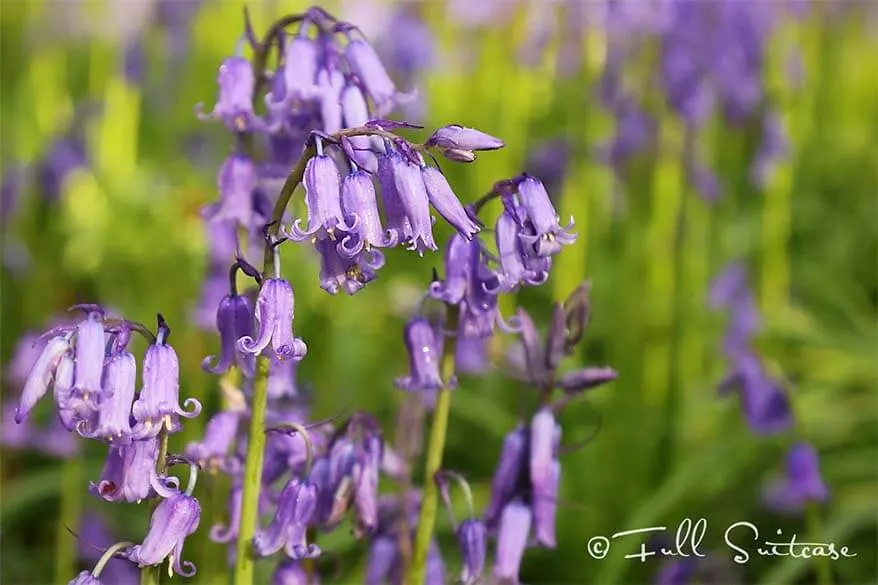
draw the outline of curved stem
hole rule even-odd
[[[471,489],[469,484],[465,478],[457,472],[450,470],[441,470],[437,472],[435,480],[438,482],[444,481],[445,476],[455,480],[461,488],[464,494],[464,497],[467,504],[469,514],[472,519],[474,515],[473,498]]]
[[[409,574],[408,585],[425,585],[427,557],[435,523],[438,506],[438,488],[434,480],[435,475],[441,468],[450,410],[451,392],[448,382],[453,374],[456,349],[456,338],[450,337],[445,341],[443,356],[443,378],[446,382],[437,399],[428,446],[423,493],[412,561]],[[459,313],[457,306],[448,306],[449,330],[457,330]]]
[[[91,573],[94,578],[98,578],[106,565],[119,550],[133,546],[135,546],[133,542],[123,541],[125,542],[120,542],[113,545],[106,550],[94,567]]]
[[[249,585],[253,583],[254,558],[252,553],[251,542],[256,530],[258,515],[258,501],[262,485],[261,480],[264,456],[265,439],[264,426],[267,404],[267,386],[269,366],[269,358],[259,355],[254,382],[249,435],[249,442],[244,472],[240,523],[236,547],[237,555],[233,582],[237,585]]]
[[[194,463],[189,462],[190,469],[189,473],[189,477],[185,493],[186,496],[191,496],[193,492],[197,482],[199,467]]]

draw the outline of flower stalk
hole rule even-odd
[[[408,585],[424,585],[426,580],[428,551],[435,524],[438,507],[438,487],[433,477],[441,470],[451,402],[451,388],[448,383],[453,377],[456,349],[456,337],[450,337],[445,340],[443,356],[443,378],[445,385],[439,393],[434,412],[427,452],[425,475],[423,483],[423,496],[410,569],[407,581]],[[448,305],[448,331],[458,331],[459,312],[457,306]]]
[[[159,434],[159,451],[156,463],[156,470],[159,477],[165,476],[167,469],[168,440],[169,436],[165,426]],[[159,585],[161,578],[161,565],[153,565],[151,566],[146,566],[141,569],[141,585]],[[150,506],[151,511],[154,510],[160,499],[153,501]]]

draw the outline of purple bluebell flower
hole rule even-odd
[[[132,430],[134,439],[157,436],[163,428],[172,433],[180,430],[179,416],[194,418],[201,412],[201,403],[196,399],[187,397],[182,408],[179,403],[179,362],[175,350],[164,342],[161,332],[158,341],[147,348],[143,362],[143,385],[139,397],[133,404],[132,413],[136,423]],[[187,411],[183,408],[192,408]]]
[[[301,562],[293,559],[283,559],[277,566],[272,574],[271,581],[271,585],[319,585],[320,581],[316,574],[309,576],[301,566]]]
[[[508,580],[517,583],[519,571],[524,551],[527,545],[532,522],[532,510],[520,500],[516,499],[510,502],[504,507],[500,520],[493,572],[496,578]]]
[[[413,233],[412,227],[407,215],[403,203],[396,186],[394,170],[395,166],[394,160],[398,155],[391,150],[390,154],[378,156],[377,169],[380,187],[380,191],[385,214],[387,229],[395,230],[402,242],[411,241]]]
[[[104,396],[102,389],[102,376],[105,357],[105,336],[101,313],[91,312],[88,317],[77,325],[75,339],[75,381],[71,398],[73,403],[72,407],[76,408],[80,405],[96,411]]]
[[[279,497],[276,515],[267,529],[258,531],[253,540],[254,551],[260,556],[268,556],[284,548],[288,556],[297,560],[318,557],[322,552],[315,543],[308,544],[306,538],[307,529],[313,520],[317,509],[318,495],[317,486],[310,481],[293,478],[285,487]]]
[[[405,325],[404,336],[407,351],[409,356],[410,372],[408,376],[397,378],[396,383],[397,387],[408,392],[422,392],[428,405],[435,399],[435,395],[444,385],[440,371],[442,358],[441,342],[436,339],[436,333],[428,320],[416,316]],[[452,378],[449,382],[449,386],[454,386],[457,381]]]
[[[285,92],[283,97],[270,94],[266,97],[266,103],[270,109],[289,109],[292,105],[316,99],[320,94],[320,90],[316,84],[319,60],[320,48],[318,42],[307,37],[304,26],[300,33],[287,43],[284,54],[283,77]]]
[[[356,520],[358,532],[373,533],[378,527],[378,491],[379,475],[383,458],[384,445],[380,436],[372,435],[364,439],[362,461],[357,462],[353,475],[355,484],[354,489],[354,504],[356,512]]]
[[[533,485],[532,504],[534,534],[537,542],[547,548],[555,548],[556,544],[555,531],[555,522],[557,510],[557,502],[561,470],[561,466],[556,458],[551,463],[547,474],[542,483]]]
[[[465,297],[470,283],[471,273],[471,263],[474,254],[473,247],[478,247],[478,241],[468,240],[458,233],[454,233],[448,241],[445,254],[445,280],[430,283],[430,293],[432,297],[453,305],[459,304]]]
[[[401,155],[392,152],[389,156],[392,167],[393,178],[395,189],[411,228],[411,233],[409,249],[415,250],[422,256],[425,249],[433,250],[437,249],[432,232],[433,219],[430,213],[428,193],[419,166],[403,159]]]
[[[528,461],[528,444],[529,436],[527,430],[524,426],[520,425],[508,434],[504,439],[502,451],[492,481],[491,494],[489,503],[484,513],[485,525],[492,530],[497,527],[503,509],[517,491],[522,481],[522,476]]]
[[[335,296],[343,288],[348,295],[354,295],[367,284],[376,278],[377,272],[385,263],[385,256],[378,249],[363,250],[356,256],[348,258],[338,252],[342,245],[328,240],[321,240],[316,243],[316,248],[321,258],[320,281],[320,287],[327,292]]]
[[[813,446],[807,443],[796,443],[790,450],[786,459],[785,477],[769,485],[765,490],[764,499],[769,508],[776,511],[788,513],[801,512],[809,502],[823,502],[828,500],[830,493],[820,473],[818,455]]]
[[[485,526],[480,520],[469,519],[462,522],[456,531],[457,539],[463,561],[463,566],[460,581],[466,585],[477,582],[481,577],[484,570],[486,551],[486,531]]]
[[[345,86],[345,78],[343,73],[335,67],[323,67],[316,76],[316,83],[319,94],[321,118],[323,131],[328,134],[333,134],[343,129],[342,117],[341,94]]]
[[[680,559],[674,559],[664,562],[656,574],[653,581],[653,585],[686,585],[691,584],[698,568],[698,558],[682,558]]]
[[[364,248],[368,250],[371,246],[382,247],[392,247],[396,245],[399,239],[399,234],[393,229],[389,229],[385,232],[382,226],[374,186],[369,175],[362,170],[358,170],[348,175],[342,182],[341,191],[342,202],[344,211],[352,228],[353,234],[345,236],[341,241],[339,252],[348,257],[352,257],[360,253]]]
[[[553,205],[543,184],[535,177],[525,176],[518,186],[518,195],[528,220],[535,230],[534,235],[524,234],[520,236],[525,243],[533,246],[534,251],[537,256],[550,256],[560,252],[562,245],[568,245],[575,242],[577,235],[570,232],[574,224],[572,218],[567,226],[561,227],[559,223],[560,219]]]
[[[535,490],[540,490],[547,482],[551,482],[552,469],[553,463],[556,459],[561,437],[561,427],[557,422],[551,408],[542,408],[532,418],[530,426],[530,445],[529,466],[531,483]]]
[[[720,393],[736,388],[740,396],[745,419],[752,432],[761,435],[773,435],[791,428],[793,421],[789,398],[779,383],[766,372],[758,356],[749,351],[744,351],[736,357],[733,371],[720,383]]]
[[[255,316],[260,330],[256,339],[250,336],[242,336],[237,343],[238,350],[257,355],[271,345],[274,357],[281,360],[299,361],[307,354],[307,347],[303,340],[294,336],[293,328],[294,312],[294,294],[292,286],[286,280],[279,278],[271,278],[264,280],[256,303]]]
[[[136,360],[133,354],[122,349],[109,357],[104,367],[103,380],[105,397],[98,414],[96,427],[92,429],[84,419],[77,424],[77,431],[84,437],[101,439],[115,445],[131,441],[131,431],[130,420],[135,391],[137,373]]]
[[[308,224],[306,232],[300,229],[301,219],[297,219],[293,224],[287,235],[293,240],[298,241],[315,238],[319,240],[328,238],[334,240],[336,230],[345,231],[351,231],[353,227],[346,224],[341,205],[341,178],[338,168],[331,158],[325,153],[312,158],[307,162],[303,181],[306,193],[305,199],[308,216]]]
[[[82,570],[75,578],[68,582],[68,585],[104,585],[103,581],[97,577],[93,576],[92,572],[88,570]]]
[[[213,110],[207,114],[202,113],[203,106],[199,103],[196,109],[196,113],[201,120],[221,119],[229,130],[236,132],[247,131],[267,131],[268,127],[265,122],[254,113],[252,102],[255,85],[255,77],[250,61],[242,56],[234,56],[224,59],[218,71],[217,82],[219,86],[219,96]]]
[[[56,370],[65,354],[69,352],[71,348],[70,339],[66,336],[57,336],[50,339],[34,364],[26,380],[15,416],[15,422],[20,423],[24,420],[38,401],[45,395],[48,390],[49,386],[56,374]]]
[[[457,125],[447,125],[436,130],[427,140],[426,145],[446,149],[452,149],[472,151],[495,150],[505,147],[505,143],[499,139],[473,128],[468,128]]]
[[[495,229],[495,235],[500,263],[500,269],[497,274],[500,290],[507,292],[515,290],[522,285],[537,286],[546,283],[549,275],[548,266],[538,267],[526,253],[520,235],[520,227],[514,214],[509,211],[505,211],[498,217]]]
[[[237,340],[243,337],[251,337],[254,333],[254,323],[253,310],[249,299],[245,296],[234,294],[225,296],[219,304],[216,314],[216,327],[220,334],[221,353],[218,360],[213,356],[206,357],[202,363],[202,367],[207,371],[214,374],[223,374],[235,363],[240,367],[245,376],[252,377],[254,371],[255,359],[252,354],[239,352],[237,348]],[[214,365],[210,365],[213,360]]]
[[[149,497],[153,490],[163,497],[170,497],[176,492],[172,489],[178,481],[174,478],[159,478],[156,471],[156,463],[158,456],[159,444],[155,436],[117,447],[111,446],[99,482],[90,484],[90,491],[107,501],[114,502],[122,500],[129,502],[138,502]]]
[[[73,391],[75,371],[75,361],[70,353],[63,355],[57,366],[54,380],[53,395],[58,408],[59,419],[69,431],[74,431],[81,420],[91,424],[97,421],[97,412],[86,406],[81,402],[75,403],[71,397]]]
[[[357,80],[349,79],[342,92],[340,98],[340,103],[345,128],[353,128],[365,125],[371,118],[367,101]],[[349,139],[358,159],[364,167],[371,171],[376,169],[375,155],[371,152],[373,144],[380,145],[380,141],[367,136],[356,136]]]
[[[229,456],[229,452],[235,440],[242,413],[234,411],[220,411],[212,417],[205,427],[203,440],[189,443],[186,447],[184,452],[186,456],[197,462],[201,469],[207,471],[213,471],[220,469],[232,474],[238,470],[237,460]]]
[[[518,333],[521,325],[515,317],[508,322],[504,321],[500,313],[498,302],[499,279],[493,270],[487,265],[487,255],[478,241],[474,239],[470,249],[471,257],[469,263],[470,276],[465,299],[459,303],[460,317],[459,334],[468,338],[484,338],[492,336],[496,326],[506,333]]]
[[[751,165],[750,174],[752,181],[757,188],[762,189],[766,187],[771,174],[776,166],[779,158],[785,156],[789,150],[789,138],[780,116],[777,112],[769,112],[764,116],[762,140],[758,151]]]
[[[714,309],[725,308],[729,308],[733,303],[747,292],[748,280],[745,266],[739,262],[730,262],[715,279],[711,282],[708,294],[708,299],[710,307]]]
[[[196,571],[194,564],[188,561],[182,561],[182,551],[186,538],[197,530],[200,520],[201,508],[196,498],[185,494],[178,493],[161,501],[153,512],[148,532],[142,543],[129,549],[127,556],[131,561],[142,567],[161,564],[166,558],[176,574],[186,577],[192,577]]]
[[[467,210],[463,207],[442,173],[437,168],[426,166],[421,168],[421,176],[430,202],[439,214],[466,239],[470,239],[481,230],[473,220]]]
[[[54,141],[42,157],[37,167],[38,182],[41,187],[43,196],[49,201],[58,201],[61,197],[65,182],[72,172],[87,165],[88,161],[85,145],[79,137],[70,136],[60,138]]]
[[[354,74],[360,79],[374,104],[376,117],[382,117],[389,113],[395,105],[410,100],[413,95],[406,95],[398,93],[394,84],[381,62],[377,54],[368,42],[360,39],[352,39],[345,48],[344,56]]]
[[[29,445],[33,431],[29,420],[25,419],[19,423],[15,420],[18,407],[11,403],[7,403],[2,406],[2,424],[0,424],[0,442],[4,447],[14,449],[25,448]]]
[[[257,169],[252,160],[240,154],[233,153],[226,159],[221,167],[217,177],[217,184],[220,197],[220,201],[206,209],[206,217],[211,221],[231,221],[242,228],[249,228],[253,222],[253,193],[257,185]]]
[[[398,563],[398,544],[397,539],[391,536],[383,534],[378,534],[371,540],[369,550],[367,563],[364,578],[364,585],[383,585],[388,582],[388,579]]]
[[[618,377],[618,372],[611,368],[607,367],[587,367],[564,373],[558,379],[557,384],[566,394],[577,394],[584,391],[592,389],[614,380]]]

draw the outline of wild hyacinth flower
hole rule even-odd
[[[295,37],[288,42],[284,52],[283,77],[285,93],[282,97],[270,93],[266,98],[266,103],[270,109],[277,110],[288,109],[292,106],[315,99],[319,96],[320,91],[316,83],[320,50],[318,42],[307,37],[307,29],[304,25]]]
[[[396,186],[394,171],[395,166],[394,159],[399,156],[388,146],[388,154],[378,157],[377,168],[380,187],[380,192],[385,213],[387,228],[396,232],[399,236],[401,242],[411,242],[413,234],[412,225],[408,218],[399,193]]]
[[[317,240],[328,239],[334,240],[336,230],[347,232],[352,230],[354,226],[349,226],[345,221],[341,205],[341,179],[338,169],[332,159],[327,154],[319,154],[309,160],[306,166],[303,181],[306,193],[305,199],[308,216],[308,225],[306,231],[302,231],[300,227],[301,219],[296,219],[288,236],[295,241],[302,241],[306,239],[316,238]]]
[[[288,556],[297,560],[318,557],[322,552],[316,544],[308,544],[306,538],[307,527],[311,524],[317,508],[318,488],[312,481],[293,478],[286,486],[279,496],[277,510],[274,518],[267,529],[258,531],[253,541],[253,549],[258,556],[268,556],[284,548]]]
[[[218,203],[208,207],[205,217],[211,221],[234,221],[239,227],[248,228],[252,225],[254,211],[253,193],[257,185],[257,170],[254,162],[245,156],[236,153],[229,156],[223,164],[218,174],[217,180],[220,199]]]
[[[354,257],[364,249],[369,250],[370,247],[392,247],[396,245],[399,239],[399,234],[393,229],[384,230],[381,223],[374,186],[368,174],[360,169],[348,175],[344,180],[341,187],[341,194],[343,209],[353,233],[345,237],[340,244],[340,252],[348,257]]]
[[[434,167],[424,166],[421,170],[421,175],[430,202],[435,210],[466,239],[470,239],[481,230],[461,204],[442,173]]]
[[[520,234],[518,221],[512,211],[505,211],[498,217],[495,229],[495,235],[500,263],[500,269],[497,274],[500,290],[510,292],[517,289],[520,285],[537,286],[546,283],[549,275],[548,264],[539,267],[525,252]]]
[[[102,377],[105,355],[105,337],[102,316],[99,312],[90,312],[87,318],[77,325],[75,339],[75,381],[71,398],[71,408],[77,409],[81,406],[96,411],[104,396],[102,389]]]
[[[235,440],[242,413],[233,411],[220,411],[212,417],[205,427],[203,440],[189,443],[184,450],[185,455],[197,463],[202,470],[213,471],[220,469],[228,473],[236,473],[239,467],[237,460],[229,456],[229,452]]]
[[[481,521],[474,519],[469,519],[462,522],[458,528],[456,534],[463,562],[463,566],[460,581],[466,585],[477,582],[481,577],[484,571],[486,552],[486,530],[484,525]]]
[[[421,392],[428,407],[435,402],[436,393],[444,386],[440,370],[442,357],[441,342],[436,339],[436,332],[428,321],[417,316],[405,325],[404,336],[410,364],[410,375],[398,378],[396,382],[396,387],[409,392]],[[454,386],[457,382],[452,378],[448,384]]]
[[[315,247],[320,255],[320,287],[330,294],[335,295],[343,288],[348,295],[354,295],[377,276],[377,270],[383,266],[385,261],[384,255],[378,250],[365,251],[353,257],[345,257],[339,250],[343,244],[327,240],[318,240]]]
[[[179,362],[175,350],[164,342],[165,334],[160,331],[157,341],[146,349],[143,364],[143,385],[138,399],[133,403],[132,414],[136,423],[133,429],[133,438],[138,439],[157,436],[163,428],[172,433],[180,430],[179,416],[194,418],[201,412],[201,404],[197,399],[187,398],[184,402],[184,407],[192,409],[187,411],[179,403]]]
[[[459,125],[448,125],[434,131],[425,144],[443,149],[449,149],[473,151],[496,150],[504,147],[505,143],[501,140],[476,129],[463,127]]]
[[[106,461],[99,482],[90,486],[90,491],[104,500],[112,502],[123,500],[127,502],[138,502],[151,496],[151,489],[163,497],[169,497],[176,493],[172,488],[177,480],[173,478],[159,478],[156,471],[159,446],[157,437],[151,437],[116,447],[110,447]]]
[[[432,232],[433,217],[430,215],[429,198],[419,166],[405,159],[395,152],[389,155],[395,189],[411,230],[409,249],[417,251],[422,256],[425,249],[433,250],[437,249]]]
[[[526,469],[528,460],[528,446],[529,434],[525,426],[520,426],[506,435],[499,461],[492,480],[491,495],[489,502],[484,514],[485,524],[490,529],[494,529],[499,522],[502,511],[518,490],[521,483],[523,471]]]
[[[319,585],[320,581],[317,575],[309,576],[301,566],[300,561],[289,559],[285,559],[278,564],[273,573],[271,579],[271,585]]]
[[[765,491],[764,498],[767,506],[773,510],[786,513],[792,513],[801,512],[809,502],[825,502],[829,497],[829,491],[819,471],[819,458],[814,447],[806,443],[797,443],[790,450],[786,459],[786,476],[782,479],[770,484]]]
[[[788,430],[794,424],[788,397],[779,383],[766,372],[758,356],[749,352],[738,355],[733,371],[720,383],[720,392],[725,393],[735,388],[740,396],[745,420],[752,431],[757,434],[764,435],[776,434]]]
[[[466,296],[470,284],[471,272],[471,262],[473,258],[473,247],[479,244],[468,240],[459,234],[454,234],[448,241],[445,254],[445,280],[432,282],[430,288],[430,296],[451,305],[459,304]]]
[[[252,337],[254,330],[254,319],[251,304],[248,297],[232,294],[224,297],[220,302],[216,312],[216,327],[220,334],[220,340],[221,352],[218,361],[215,356],[210,356],[204,359],[201,366],[207,371],[214,374],[224,374],[234,363],[240,367],[245,376],[252,377],[254,372],[254,365],[255,359],[253,355],[241,353],[237,348],[237,340],[243,337]],[[210,365],[213,360],[214,365]]]
[[[374,104],[376,117],[382,117],[389,113],[395,105],[410,100],[415,94],[402,94],[398,93],[395,86],[374,50],[369,43],[361,39],[351,39],[344,51],[344,56],[354,74],[361,80]]]
[[[533,486],[532,503],[534,537],[540,545],[549,548],[555,548],[556,544],[555,531],[555,523],[557,511],[557,502],[561,471],[561,466],[556,458],[550,463],[549,470],[541,484]]]
[[[252,102],[255,85],[255,78],[250,61],[242,56],[233,56],[225,59],[219,69],[217,80],[219,87],[219,96],[213,110],[207,114],[202,113],[202,104],[198,105],[196,111],[199,118],[205,121],[215,119],[221,119],[230,131],[236,132],[249,131],[267,131],[268,127],[265,122],[254,113]]]
[[[27,378],[15,416],[15,423],[21,423],[35,405],[45,394],[48,390],[49,386],[56,374],[56,369],[64,356],[71,350],[71,344],[68,336],[57,336],[50,339],[34,364],[30,373]]]
[[[269,278],[264,281],[260,290],[256,305],[255,316],[259,329],[257,337],[243,336],[237,342],[238,350],[257,356],[270,345],[275,359],[299,361],[307,354],[307,347],[302,339],[295,337],[293,331],[294,309],[294,293],[291,285],[286,280],[279,278]]]
[[[504,507],[500,520],[500,525],[498,530],[497,543],[493,573],[496,578],[518,582],[518,575],[524,551],[526,547],[532,523],[532,510],[520,500],[516,499],[510,502]]]
[[[196,498],[186,494],[178,493],[162,500],[155,509],[151,518],[148,532],[142,543],[131,548],[127,553],[127,558],[141,567],[161,564],[166,558],[169,563],[169,575],[172,568],[179,576],[192,577],[196,571],[194,564],[188,561],[181,561],[183,548],[186,538],[197,530],[200,520],[201,508]]]
[[[562,245],[572,244],[576,239],[576,234],[571,234],[570,230],[574,225],[572,217],[568,225],[562,228],[559,223],[560,219],[553,205],[543,184],[535,177],[525,176],[518,185],[518,197],[525,212],[528,220],[535,230],[534,235],[524,234],[520,236],[525,243],[532,245],[536,255],[544,257],[556,254],[561,251]]]
[[[122,444],[131,441],[131,431],[130,420],[132,405],[134,401],[137,371],[135,357],[129,352],[124,350],[124,346],[108,358],[104,368],[103,380],[106,397],[98,413],[98,420],[96,428],[89,430],[87,421],[81,420],[77,425],[77,431],[83,436],[89,438],[98,438],[115,445]]]

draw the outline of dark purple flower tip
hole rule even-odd
[[[444,386],[440,370],[442,357],[440,344],[437,340],[434,329],[426,319],[420,318],[414,318],[407,323],[404,330],[405,345],[409,356],[410,368],[410,376],[398,378],[396,382],[397,387],[406,391],[418,391],[423,392],[439,390]]]
[[[535,177],[525,176],[518,185],[518,192],[522,207],[526,212],[527,218],[535,230],[533,234],[522,233],[520,237],[524,242],[532,247],[537,256],[549,256],[559,253],[563,245],[568,245],[575,242],[577,235],[570,232],[574,224],[572,216],[567,226],[561,227],[559,223],[560,219],[553,205],[543,184]]]
[[[481,577],[484,571],[486,552],[486,527],[480,520],[468,519],[461,523],[457,530],[457,539],[463,561],[463,566],[461,576],[461,582],[467,585],[477,582]]]
[[[130,418],[135,393],[137,370],[135,357],[130,352],[120,351],[109,358],[104,366],[103,383],[106,396],[98,412],[96,428],[89,429],[88,421],[80,420],[77,424],[77,431],[83,436],[90,438],[98,438],[117,445],[131,441],[131,433]]]
[[[182,560],[182,551],[186,538],[197,530],[200,520],[201,507],[194,497],[179,493],[161,501],[153,512],[148,532],[141,545],[134,546],[127,553],[127,558],[141,567],[161,564],[166,558],[176,574],[186,577],[192,577],[196,571],[194,564]]]
[[[513,496],[520,485],[523,473],[527,466],[529,434],[524,426],[520,426],[506,435],[497,467],[492,480],[491,497],[484,514],[485,523],[488,528],[495,529],[500,519],[500,515],[504,507]]]
[[[469,151],[492,150],[503,148],[506,144],[500,139],[473,128],[468,128],[457,125],[448,125],[436,130],[426,142],[426,146],[434,146],[445,149],[451,149]]]
[[[812,445],[805,443],[797,443],[790,450],[786,459],[785,477],[769,485],[765,491],[764,498],[767,506],[775,511],[787,513],[800,513],[809,502],[823,502],[829,499],[830,493],[820,473],[818,454]]]
[[[614,380],[618,377],[618,372],[611,368],[607,367],[587,367],[562,374],[558,380],[558,385],[566,394],[576,394],[597,387]]]
[[[532,519],[532,510],[520,500],[516,499],[508,503],[504,508],[501,516],[497,539],[497,545],[493,573],[496,578],[518,582],[518,574],[531,529]]]
[[[536,490],[551,480],[552,466],[557,457],[561,436],[561,427],[557,422],[551,409],[544,407],[537,412],[532,419],[530,425],[529,464],[531,484]]]
[[[36,404],[46,393],[64,356],[70,352],[71,346],[69,338],[65,335],[51,338],[43,349],[33,366],[30,373],[27,377],[17,410],[14,418],[15,422],[20,424],[27,416]]]
[[[257,355],[271,345],[275,359],[299,361],[307,354],[307,346],[303,340],[294,336],[293,326],[294,316],[294,290],[288,281],[278,278],[270,278],[263,282],[256,304],[255,315],[259,329],[257,339],[247,335],[238,339],[237,348],[242,352]]]
[[[232,295],[226,295],[219,304],[216,315],[216,326],[220,334],[221,353],[219,359],[214,356],[206,357],[202,363],[202,367],[205,371],[215,374],[225,373],[233,363],[237,363],[246,377],[252,377],[254,370],[254,356],[250,354],[239,354],[236,345],[239,338],[246,337],[252,337],[254,330],[254,322],[253,311],[250,301],[246,296]]]
[[[439,214],[466,239],[470,239],[481,230],[473,220],[460,202],[442,173],[437,168],[428,166],[421,169],[422,178],[430,202]]]
[[[544,483],[534,486],[532,497],[532,506],[534,534],[537,542],[545,548],[555,548],[556,544],[555,529],[555,524],[557,509],[557,504],[561,470],[560,463],[555,459],[550,465]]]

